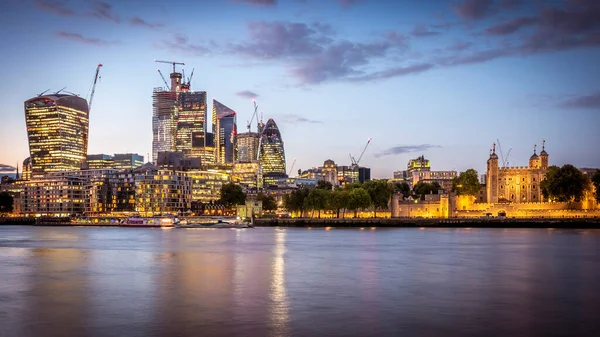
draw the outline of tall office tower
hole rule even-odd
[[[217,163],[224,164],[230,164],[234,162],[235,158],[235,150],[237,127],[236,118],[236,112],[218,101],[213,99],[213,131],[215,138],[215,154]]]
[[[286,172],[286,168],[284,148],[284,144],[282,140],[280,132],[274,120],[272,118],[267,121],[261,135],[262,138],[259,158],[262,168],[263,175],[273,174],[285,176]]]
[[[63,94],[50,94],[35,97],[24,102],[26,124],[31,158],[32,176],[40,176],[50,172],[78,170],[84,162],[87,154],[88,140],[89,116],[88,101],[78,96]]]
[[[205,91],[199,91],[197,92],[183,92],[179,93],[178,102],[176,130],[176,140],[175,147],[177,152],[182,152],[184,156],[188,158],[195,157],[202,157],[198,154],[206,147],[207,100]]]
[[[260,134],[255,132],[247,132],[238,134],[236,138],[237,144],[237,162],[249,162],[257,160],[257,156],[259,143],[260,139]]]
[[[177,101],[178,93],[174,91],[166,91],[161,87],[153,89],[153,106],[152,127],[153,131],[152,154],[152,160],[155,164],[158,156],[158,152],[165,152],[163,151],[174,152],[176,149],[176,143],[177,109],[178,108]]]

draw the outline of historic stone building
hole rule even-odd
[[[529,158],[529,165],[525,167],[499,167],[498,156],[495,152],[495,143],[490,151],[490,156],[487,162],[486,179],[487,203],[510,202],[514,203],[535,202],[540,202],[544,201],[539,184],[544,178],[548,169],[549,156],[545,149],[545,140],[542,146],[542,150],[538,156],[535,146],[533,155]]]

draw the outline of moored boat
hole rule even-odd
[[[203,219],[200,221],[194,221],[192,222],[184,220],[174,226],[180,228],[249,228],[253,227],[248,223],[244,222],[238,218],[227,218],[220,217],[216,218],[211,218]]]
[[[122,221],[120,225],[122,227],[173,227],[179,223],[178,218],[174,217],[145,217],[133,216],[135,217],[130,217]]]

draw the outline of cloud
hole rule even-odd
[[[398,146],[392,147],[374,155],[374,157],[379,158],[384,156],[397,155],[407,153],[415,152],[426,151],[432,148],[442,148],[438,145],[424,144],[419,145],[412,145]]]
[[[468,49],[473,43],[460,40],[455,40],[454,42],[447,47],[445,49],[448,51],[462,51]]]
[[[149,28],[159,28],[164,27],[164,25],[160,23],[154,23],[148,22],[138,17],[134,17],[129,20],[129,21],[132,25],[137,26],[141,26]]]
[[[519,30],[524,27],[534,25],[538,20],[534,17],[519,17],[490,27],[485,30],[486,34],[491,35],[506,35],[511,34]]]
[[[416,25],[410,33],[412,36],[417,37],[427,37],[439,35],[442,34],[439,32],[430,30],[427,26],[423,24],[418,24],[420,25]]]
[[[60,32],[55,35],[60,38],[69,40],[82,43],[102,46],[107,45],[114,44],[117,42],[113,42],[95,38],[91,38],[85,37],[80,34],[76,33]]]
[[[256,93],[248,90],[244,90],[244,91],[237,92],[236,95],[237,95],[244,98],[253,99],[257,98],[259,95]]]
[[[359,76],[353,77],[347,80],[354,81],[368,81],[379,80],[419,73],[429,70],[435,67],[435,65],[430,63],[424,63],[408,66],[404,66],[394,67],[381,71]]]
[[[189,42],[189,38],[187,36],[180,34],[174,34],[173,40],[163,40],[161,45],[158,45],[159,48],[171,50],[178,50],[184,53],[193,55],[198,56],[206,55],[212,52],[211,48],[208,46],[200,44],[193,44]]]
[[[581,96],[572,98],[561,103],[558,107],[568,108],[587,109],[591,109],[600,110],[600,91],[595,93],[588,95]]]
[[[522,4],[523,4],[524,0],[501,0],[500,3],[501,7],[504,9],[510,10],[519,8]]]
[[[493,0],[463,0],[460,4],[456,5],[454,9],[457,14],[461,17],[470,20],[477,20],[482,19],[494,13]]]
[[[52,13],[61,16],[71,16],[75,15],[75,12],[64,4],[63,1],[51,0],[35,0],[34,3],[36,7],[40,10]]]
[[[0,164],[0,172],[12,172],[16,171],[16,168],[9,165],[4,164]]]
[[[294,114],[284,114],[277,117],[277,119],[282,122],[280,123],[295,124],[305,123],[312,124],[323,124],[323,122],[321,121],[308,119],[308,118]]]
[[[277,0],[232,0],[235,2],[242,3],[259,6],[275,6],[277,2]]]
[[[96,1],[92,3],[93,12],[92,10],[91,16],[95,17],[102,20],[107,20],[112,21],[116,23],[120,23],[120,20],[116,13],[112,12],[112,5],[105,2],[100,1]]]
[[[338,0],[339,4],[343,7],[350,7],[354,5],[358,4],[364,1],[365,0]]]

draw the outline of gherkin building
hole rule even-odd
[[[267,122],[261,134],[260,157],[260,161],[262,169],[264,175],[279,174],[285,176],[286,168],[284,145],[280,132],[275,122],[271,117]]]

